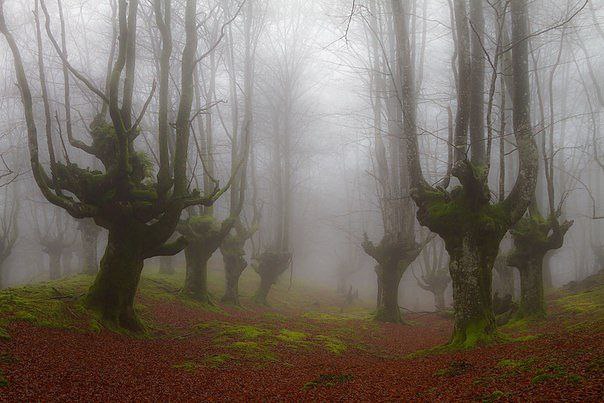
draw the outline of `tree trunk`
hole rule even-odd
[[[73,253],[72,253],[68,251],[62,255],[62,266],[63,274],[67,276],[69,276],[73,273],[73,269],[72,265],[73,261]]]
[[[207,264],[211,254],[206,252],[201,244],[191,243],[185,248],[186,268],[186,274],[184,287],[183,291],[198,301],[205,303],[211,303],[207,287]]]
[[[240,305],[238,290],[238,284],[240,276],[247,266],[247,262],[239,254],[231,255],[223,251],[223,256],[225,275],[225,293],[222,298],[221,301],[228,304],[236,305]]]
[[[514,297],[514,272],[512,267],[508,266],[504,263],[499,264],[495,263],[495,269],[497,273],[497,280],[494,285],[496,290],[503,297],[507,295]]]
[[[401,323],[402,321],[398,303],[398,291],[400,282],[402,277],[402,273],[399,269],[397,263],[389,266],[381,266],[375,271],[380,273],[378,276],[379,287],[381,290],[381,297],[378,304],[376,314],[376,320],[384,322],[397,323]]]
[[[273,283],[274,283],[274,279],[272,279],[272,276],[265,275],[261,277],[260,284],[256,292],[254,297],[254,301],[258,304],[263,305],[268,305],[268,295]]]
[[[122,231],[110,230],[106,249],[100,264],[100,269],[92,285],[89,290],[85,300],[87,307],[100,313],[103,321],[111,327],[122,328],[135,332],[142,331],[143,327],[134,310],[134,300],[144,262],[141,241],[139,237],[129,231]]]
[[[544,256],[543,261],[542,269],[543,275],[543,284],[545,289],[549,289],[553,288],[553,280],[551,268],[551,258],[555,251],[550,251]]]
[[[498,251],[498,242],[485,242],[485,240],[475,240],[468,234],[464,234],[460,247],[452,253],[449,268],[452,281],[455,312],[455,323],[451,344],[467,347],[489,340],[491,335],[495,333],[495,317],[492,310],[491,279],[492,266]]]
[[[441,311],[445,310],[445,289],[435,289],[434,294],[433,292],[434,297],[435,305],[436,310]]]
[[[545,317],[544,289],[543,280],[543,265],[542,267],[543,256],[535,256],[537,257],[526,260],[524,264],[519,267],[521,292],[520,306],[518,316],[521,317]]]
[[[49,264],[49,276],[50,280],[57,280],[61,278],[61,252],[48,252]]]
[[[84,262],[83,273],[91,275],[95,274],[98,270],[98,266],[97,261],[98,261],[96,245],[96,240],[93,245],[89,242],[85,242],[83,246],[83,252]]]
[[[91,230],[83,229],[81,239],[82,239],[83,257],[83,267],[82,269],[84,274],[93,275],[97,273],[98,269],[98,260],[97,243],[99,231],[95,229],[96,230]]]
[[[168,275],[173,275],[175,272],[173,258],[172,256],[161,256],[160,259],[159,273],[161,274]]]

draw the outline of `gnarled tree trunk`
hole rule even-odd
[[[119,327],[134,331],[142,331],[143,327],[134,309],[134,300],[144,262],[142,240],[137,232],[130,230],[125,224],[120,230],[116,229],[109,231],[108,242],[103,256],[100,263],[100,268],[93,283],[88,292],[85,301],[88,308],[98,312],[102,318],[103,322],[111,326]]]

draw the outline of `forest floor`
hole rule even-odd
[[[243,307],[205,306],[181,296],[178,292],[183,276],[161,276],[148,274],[143,277],[136,306],[148,329],[148,335],[138,337],[112,332],[104,328],[81,307],[80,299],[92,278],[80,276],[55,282],[0,291],[0,401],[94,401],[275,400],[279,401],[322,400],[378,401],[382,400],[549,401],[561,399],[575,401],[602,401],[604,397],[604,285],[573,294],[559,291],[549,297],[548,319],[538,322],[515,321],[499,330],[506,336],[499,343],[463,351],[431,353],[424,350],[447,342],[452,328],[452,320],[436,313],[406,313],[404,325],[379,324],[372,320],[370,307],[360,304],[344,307],[343,298],[318,287],[295,285],[289,292],[287,284],[277,285],[270,296],[272,307],[256,307],[249,300],[254,286],[253,274],[248,274],[242,285]],[[215,273],[212,290],[219,296],[219,279]]]

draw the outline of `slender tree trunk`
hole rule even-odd
[[[433,294],[434,296],[435,306],[436,310],[441,311],[445,310],[445,289],[440,288],[436,289],[435,289]]]
[[[48,253],[49,263],[49,276],[50,280],[56,280],[61,278],[61,253],[52,251]]]
[[[134,310],[134,300],[143,266],[143,260],[142,240],[138,234],[124,229],[120,230],[110,230],[106,249],[100,264],[100,269],[86,297],[86,304],[88,308],[99,312],[104,322],[111,326],[124,328],[135,332],[142,331],[143,327]]]
[[[551,251],[546,254],[543,259],[543,284],[545,289],[549,289],[553,288],[553,281],[551,269],[551,258],[555,251]]]
[[[63,274],[67,276],[71,275],[73,273],[73,269],[72,265],[73,261],[73,253],[72,253],[68,251],[62,255],[62,266]]]
[[[164,256],[160,257],[160,262],[159,273],[161,274],[168,275],[172,275],[175,273],[173,257],[171,256]]]
[[[186,274],[184,287],[183,291],[195,299],[205,303],[211,303],[207,286],[207,263],[212,254],[203,249],[203,245],[195,243],[191,243],[185,248],[186,268]]]
[[[464,234],[460,248],[451,253],[451,258],[449,269],[452,280],[455,309],[455,325],[452,340],[452,345],[465,345],[470,346],[487,339],[495,330],[495,317],[492,309],[491,280],[492,268],[498,249],[499,242],[487,242],[476,240],[468,234]]]
[[[381,272],[378,276],[379,286],[381,290],[382,297],[377,305],[376,319],[380,321],[394,323],[401,323],[402,321],[398,301],[398,291],[403,272],[398,267],[398,261],[394,264],[389,266],[380,266],[375,270]]]
[[[82,236],[83,248],[83,273],[93,275],[98,271],[97,237],[92,237],[85,235]]]
[[[546,315],[544,298],[543,275],[543,265],[542,267],[543,255],[525,260],[519,269],[520,277],[521,295],[519,313],[519,317],[543,317]]]

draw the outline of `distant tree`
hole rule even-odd
[[[18,198],[18,193],[15,186],[10,188],[5,186],[5,199],[3,205],[2,214],[0,217],[0,289],[4,288],[3,277],[5,274],[5,263],[12,252],[19,235],[18,215],[19,213],[20,201]],[[12,190],[12,200],[8,200],[9,196],[9,190]]]
[[[75,241],[73,222],[61,211],[53,208],[50,212],[48,208],[32,208],[32,214],[36,238],[41,247],[43,252],[47,255],[49,264],[48,271],[50,280],[56,280],[68,274],[62,270],[62,258]]]

